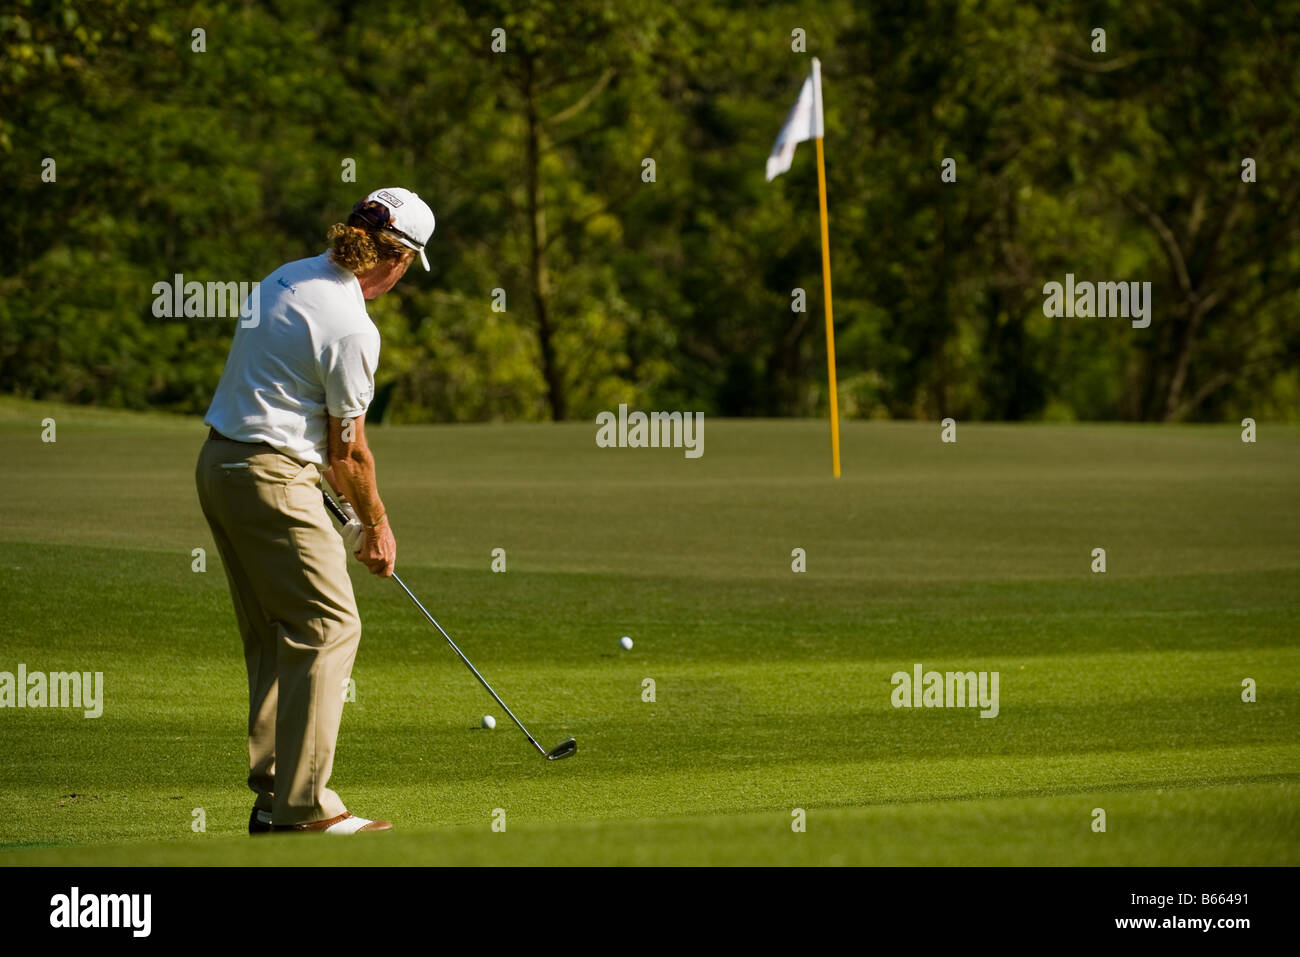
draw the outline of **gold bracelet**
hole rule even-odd
[[[368,528],[376,528],[384,522],[386,521],[386,510],[375,523],[363,523]]]

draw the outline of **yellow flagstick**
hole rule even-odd
[[[823,137],[819,135],[815,137],[817,157],[825,308],[827,345],[833,476],[837,478],[841,475],[840,459],[836,364],[835,360],[827,203],[823,146]],[[816,108],[819,121],[821,112],[820,70],[818,61],[814,58],[813,63],[816,79],[814,88],[817,99]],[[818,121],[818,133],[822,132],[821,125]]]

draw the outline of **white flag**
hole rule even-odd
[[[819,59],[812,58],[812,74],[805,80],[799,96],[776,140],[766,166],[766,179],[770,181],[790,168],[797,143],[821,137],[824,131]]]

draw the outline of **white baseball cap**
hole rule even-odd
[[[430,267],[424,248],[435,229],[435,217],[429,206],[415,193],[403,188],[391,187],[374,191],[354,207],[353,213],[359,215],[371,225],[391,232],[404,245],[419,252],[420,258],[425,270],[429,271]],[[388,213],[386,217],[372,204],[376,204]]]

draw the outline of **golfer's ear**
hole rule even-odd
[[[329,458],[331,462],[350,456],[356,448],[366,448],[364,434],[364,414],[359,416],[339,418],[332,415],[328,416],[329,429],[328,442]]]

